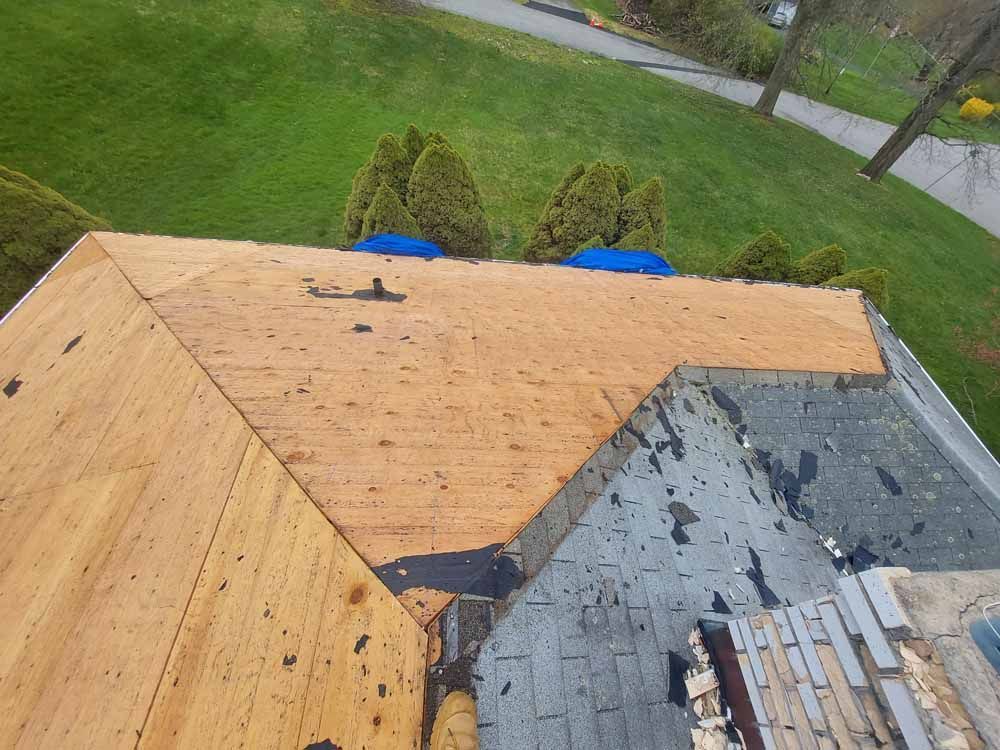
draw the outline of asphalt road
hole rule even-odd
[[[652,73],[684,83],[746,105],[753,105],[763,88],[758,84],[726,76],[703,64],[560,16],[507,0],[420,0],[427,6],[529,34],[559,44],[642,67]],[[969,144],[955,140],[944,141],[923,135],[895,165],[892,172],[963,214],[995,235],[1000,237],[1000,146],[987,144],[978,146],[980,157],[968,160]],[[783,92],[774,111],[776,116],[798,123],[865,157],[872,156],[894,130],[891,125],[843,111],[790,92]],[[997,176],[992,181],[987,173],[990,164]],[[556,0],[559,7],[567,7],[565,0]]]

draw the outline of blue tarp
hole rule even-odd
[[[444,253],[438,246],[433,243],[395,234],[380,234],[358,243],[353,246],[354,250],[362,252],[386,254],[391,255],[421,257],[426,258],[443,257]]]
[[[676,272],[667,261],[650,252],[638,250],[619,250],[604,248],[593,248],[582,251],[563,261],[561,265],[594,270],[605,270],[622,272],[667,275],[675,275]]]

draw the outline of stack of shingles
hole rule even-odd
[[[838,594],[728,623],[765,750],[864,750],[888,744],[913,750],[930,750],[931,746],[907,684],[902,677],[903,663],[892,640],[909,635],[907,621],[886,581],[893,569],[876,569],[857,576],[841,578]]]

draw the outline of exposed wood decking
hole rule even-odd
[[[0,375],[6,388],[0,399],[0,668],[0,746],[32,748],[68,745],[81,748],[182,747],[298,747],[328,738],[345,747],[409,748],[419,741],[426,635],[317,509],[199,365],[140,296],[94,238],[87,238],[0,328]],[[361,636],[368,635],[367,646],[355,651]]]
[[[140,293],[361,556],[373,567],[412,557],[397,567],[433,565],[433,554],[488,548],[512,538],[668,372],[680,364],[778,370],[874,373],[885,372],[858,294],[850,292],[678,277],[668,279],[519,264],[399,258],[306,248],[100,233],[96,237]],[[429,622],[454,594],[415,586],[399,597],[421,623]],[[401,302],[366,298],[376,276],[392,294],[406,295]]]

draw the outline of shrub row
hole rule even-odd
[[[580,250],[593,247],[612,247],[617,249],[658,251],[662,248],[665,225],[665,204],[663,184],[659,178],[653,178],[636,187],[631,173],[626,165],[612,165],[598,161],[588,169],[581,163],[574,165],[556,187],[547,202],[524,251],[524,259],[535,262],[559,262]]]
[[[774,232],[768,230],[740,247],[728,258],[715,268],[715,275],[724,277],[861,289],[880,310],[888,303],[888,270],[877,268],[867,268],[846,272],[847,254],[841,247],[835,244],[813,251],[793,262],[790,245]]]
[[[393,233],[430,241],[438,245],[448,255],[483,258],[490,256],[490,242],[485,213],[479,193],[466,161],[451,147],[443,133],[431,132],[425,136],[411,123],[401,140],[393,134],[383,135],[377,142],[374,153],[355,175],[345,212],[344,232],[349,245],[378,234]]]

